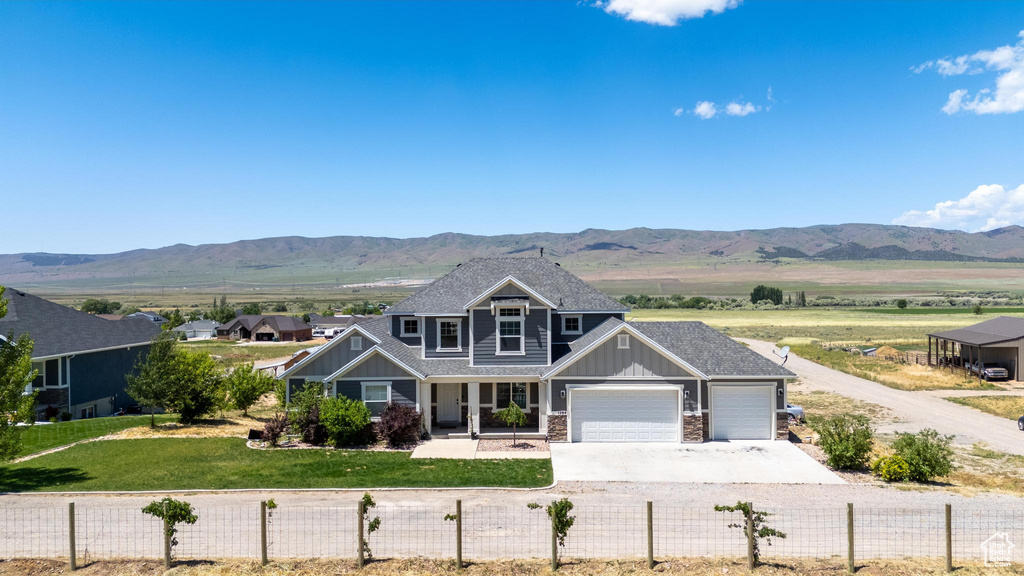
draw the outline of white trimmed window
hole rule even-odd
[[[561,316],[562,324],[562,334],[567,335],[582,335],[582,315],[565,315]]]
[[[372,417],[379,417],[384,408],[391,400],[391,382],[361,382],[362,394],[362,399],[371,413]]]
[[[457,352],[462,350],[461,339],[461,319],[438,319],[437,324],[437,346],[436,351],[441,352],[445,351],[452,352]]]
[[[32,382],[32,388],[41,389],[45,387],[46,377],[46,362],[32,362],[32,369],[37,370],[37,374],[35,378]]]
[[[618,334],[617,337],[617,349],[630,349],[630,334]]]
[[[528,383],[495,383],[495,404],[494,411],[505,409],[513,402],[525,411],[528,411]]]
[[[363,348],[363,338],[360,336],[351,336],[350,338],[351,346],[351,350],[356,351],[361,351]]]
[[[523,320],[523,309],[514,307],[503,307],[498,309],[496,348],[496,355],[520,355],[525,354]]]
[[[403,317],[401,320],[401,324],[400,337],[417,337],[421,335],[420,328],[420,319],[413,317]]]

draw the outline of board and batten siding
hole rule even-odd
[[[548,365],[548,340],[547,319],[548,309],[531,298],[530,311],[524,318],[523,325],[525,355],[496,355],[497,316],[488,309],[476,309],[471,316],[473,323],[473,364],[477,366],[508,365]]]
[[[414,376],[382,355],[375,354],[365,360],[347,373],[342,376],[345,378],[409,378]]]
[[[698,382],[694,380],[673,379],[665,380],[653,379],[649,382],[625,381],[619,381],[595,378],[596,379],[572,380],[560,380],[556,378],[551,382],[552,402],[551,411],[556,412],[567,410],[567,398],[562,398],[562,392],[567,390],[567,385],[622,386],[667,385],[682,386],[684,391],[689,392],[689,397],[683,399],[683,409],[687,412],[697,412],[697,394]]]
[[[561,377],[603,377],[612,378],[616,377],[633,378],[692,378],[692,375],[657,351],[630,334],[630,348],[618,349],[618,335],[613,335],[610,339],[571,363],[557,375]]]
[[[291,374],[289,378],[305,378],[318,377],[323,378],[332,374],[365,352],[373,346],[373,342],[361,335],[363,339],[362,349],[357,351],[351,350],[351,334],[336,344],[332,342],[329,348],[316,358],[310,361]]]

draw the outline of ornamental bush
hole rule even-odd
[[[926,482],[938,477],[947,476],[953,471],[953,451],[951,447],[953,436],[944,436],[932,429],[925,429],[915,434],[909,433],[900,433],[892,445],[893,452],[905,461],[909,468],[908,479],[917,482]]]
[[[263,440],[267,442],[270,446],[277,446],[286,430],[288,422],[287,416],[283,414],[277,414],[266,423],[263,434]]]
[[[843,469],[850,470],[863,468],[867,462],[872,449],[873,439],[873,432],[868,418],[862,415],[840,414],[829,418],[816,420],[811,424],[820,437],[819,444],[827,456],[827,464],[834,469]]]
[[[376,425],[377,436],[388,443],[391,448],[414,442],[418,439],[420,434],[421,420],[420,414],[412,406],[388,403],[380,415],[380,420]]]
[[[373,442],[373,436],[370,411],[362,401],[350,399],[345,397],[326,398],[321,404],[319,414],[320,422],[324,428],[329,442],[335,446],[349,446]]]
[[[906,461],[897,454],[886,457],[880,458],[872,465],[872,472],[877,476],[887,482],[904,482],[908,480],[910,475],[910,469]]]
[[[315,445],[322,445],[326,441],[327,433],[321,422],[321,405],[325,401],[323,384],[321,382],[307,381],[302,389],[292,394],[290,406],[292,410],[289,417],[294,433],[298,433],[304,442]]]

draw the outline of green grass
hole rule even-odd
[[[28,427],[22,429],[22,449],[19,455],[24,456],[79,441],[115,433],[129,428],[149,425],[151,417],[147,416],[129,416],[109,417],[79,420],[49,424],[39,424]],[[177,418],[172,415],[155,415],[156,423],[170,422]]]
[[[508,487],[539,487],[551,484],[553,477],[550,459],[474,460],[411,459],[408,452],[310,450],[255,450],[247,448],[242,438],[110,440],[84,444],[18,464],[0,467],[0,492],[45,491],[99,491],[266,488],[294,488],[462,487],[481,486]]]

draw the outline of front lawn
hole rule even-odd
[[[151,417],[147,416],[124,416],[97,418],[54,423],[50,424],[38,424],[22,428],[22,449],[18,456],[23,456],[50,449],[87,439],[99,437],[118,432],[130,428],[142,426],[149,427]],[[176,416],[161,414],[154,416],[158,424],[175,420]]]
[[[952,397],[946,399],[950,401],[962,405],[974,408],[993,415],[1010,419],[1015,421],[1024,415],[1024,397],[1018,396],[994,396]]]
[[[255,450],[247,448],[242,438],[168,438],[157,439],[108,440],[84,444],[18,464],[0,467],[0,492],[42,491],[105,491],[260,488],[369,488],[392,487],[538,487],[550,485],[553,480],[550,460],[450,460],[434,459],[412,460],[408,452],[305,450]]]

